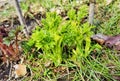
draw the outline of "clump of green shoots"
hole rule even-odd
[[[35,49],[34,53],[29,55],[33,55],[32,59],[33,58],[36,58],[35,55],[36,53],[38,59],[41,59],[44,65],[50,66],[51,64],[53,68],[54,67],[58,67],[62,65],[65,65],[69,63],[73,65],[67,66],[68,68],[71,67],[81,68],[77,70],[78,74],[79,72],[81,76],[79,79],[81,78],[85,78],[83,77],[83,73],[88,67],[87,65],[91,66],[89,68],[93,70],[91,67],[93,67],[89,61],[90,58],[88,57],[95,48],[100,48],[100,46],[96,44],[97,45],[93,45],[90,38],[93,33],[92,30],[93,26],[90,26],[87,22],[83,23],[79,22],[88,14],[87,11],[87,6],[85,6],[85,5],[81,7],[81,12],[77,12],[73,9],[69,10],[67,14],[69,18],[69,20],[63,20],[61,16],[58,15],[54,12],[47,12],[46,14],[46,18],[41,21],[42,22],[42,26],[40,27],[36,27],[31,36],[31,37],[26,44],[26,45],[29,49],[30,50]],[[47,72],[45,71],[49,72],[51,70],[49,69],[48,69],[44,71]],[[85,72],[85,74],[89,73],[91,72]],[[26,50],[27,52],[25,53],[28,53],[28,49]],[[97,66],[100,67],[99,63]],[[84,64],[88,64],[84,66]],[[90,76],[93,77],[93,75]],[[77,81],[78,78],[76,78]],[[48,62],[49,64],[47,65]],[[101,68],[103,67],[102,65]],[[81,72],[82,70],[83,72]],[[48,76],[47,74],[46,76]],[[86,10],[83,10],[84,9]]]
[[[33,32],[31,38],[28,43],[29,46],[35,46],[37,50],[42,50],[43,56],[43,58],[48,60],[48,59],[53,62],[55,66],[59,66],[66,58],[66,60],[69,59],[74,62],[77,62],[78,58],[79,60],[83,57],[87,57],[90,53],[92,51],[91,47],[91,43],[90,36],[94,33],[91,30],[92,28],[94,28],[87,23],[80,24],[79,19],[80,19],[87,15],[88,14],[84,11],[83,10],[84,15],[83,17],[79,14],[82,14],[82,11],[81,13],[79,12],[76,14],[74,9],[73,9],[68,12],[68,14],[69,20],[62,20],[61,16],[58,15],[54,12],[48,12],[46,15],[46,19],[42,19],[42,27],[37,27]],[[65,48],[67,49],[65,53],[64,47]]]

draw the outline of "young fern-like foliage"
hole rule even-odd
[[[86,9],[81,11],[81,12],[75,13],[75,12],[74,8],[67,13],[68,14],[69,20],[62,20],[61,16],[60,16],[53,12],[49,12],[46,14],[46,18],[42,20],[42,27],[36,27],[36,28],[33,32],[31,38],[28,42],[27,44],[30,46],[35,46],[33,47],[37,48],[37,51],[42,50],[42,54],[43,53],[41,58],[45,60],[43,61],[48,61],[48,60],[52,62],[55,66],[59,66],[63,61],[68,60],[72,61],[78,65],[80,64],[77,64],[81,58],[85,57],[85,58],[89,55],[93,48],[92,47],[94,46],[91,46],[91,42],[90,38],[93,33],[91,30],[93,27],[88,24],[87,22],[82,24],[78,20],[77,18],[83,19],[82,18],[87,15],[86,11],[84,11],[88,9]],[[83,9],[87,6],[85,6],[81,8],[83,8]],[[83,14],[85,14],[81,16],[82,12]]]

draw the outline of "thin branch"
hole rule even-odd
[[[17,14],[19,18],[19,20],[22,26],[24,26],[24,27],[23,31],[26,37],[30,37],[29,36],[26,23],[25,24],[25,20],[22,14],[21,7],[20,9],[19,1],[17,0],[13,0],[14,2],[14,6],[16,10]]]
[[[89,0],[90,5],[89,8],[89,19],[88,21],[92,26],[94,22],[94,12],[95,4],[95,0]]]

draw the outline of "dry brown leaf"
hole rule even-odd
[[[114,0],[106,0],[106,5],[108,5]]]
[[[15,75],[15,78],[21,77],[26,75],[25,74],[27,73],[26,65],[22,64],[17,64],[13,66],[15,69],[15,73],[14,71]]]
[[[46,62],[45,62],[44,66],[47,67],[49,67],[50,66],[52,62],[50,60]]]

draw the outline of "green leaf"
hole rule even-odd
[[[88,15],[88,6],[87,5],[83,5],[79,8],[81,9],[77,12],[77,20],[80,21],[80,20]]]
[[[67,14],[71,21],[72,20],[76,20],[76,16],[75,12],[77,12],[73,9],[70,10],[70,12],[69,10]]]

